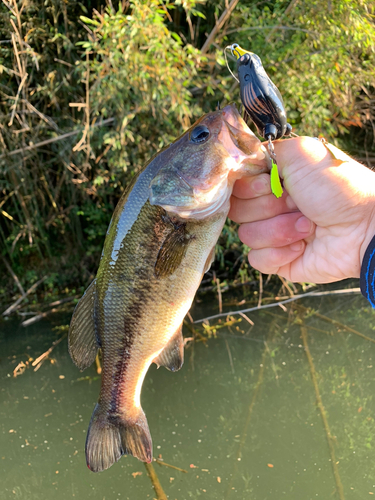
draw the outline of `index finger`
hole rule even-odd
[[[280,174],[286,184],[288,190],[288,178],[292,175],[301,178],[305,177],[312,170],[316,168],[321,168],[331,164],[334,159],[333,155],[320,140],[310,137],[301,136],[299,137],[285,139],[273,142]],[[294,181],[298,180],[295,177]]]
[[[237,198],[242,199],[246,199],[255,198],[261,196],[266,195],[271,193],[270,179],[270,175],[266,173],[263,173],[258,175],[250,177],[245,176],[235,182],[232,194]]]

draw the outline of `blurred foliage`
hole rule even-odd
[[[182,0],[160,2],[156,0],[110,1],[6,0],[0,5],[0,108],[0,141],[3,151],[0,157],[0,229],[1,251],[26,289],[46,273],[50,277],[40,287],[51,298],[51,288],[58,292],[86,286],[96,271],[107,226],[116,203],[129,180],[152,155],[179,135],[197,118],[216,107],[217,102],[239,101],[238,86],[225,67],[222,48],[234,42],[260,55],[267,71],[282,93],[290,121],[298,134],[323,135],[369,164],[374,163],[375,41],[374,8],[369,2],[358,0],[316,0],[240,1],[205,55],[200,50],[227,5],[226,1]],[[219,241],[214,269],[221,280],[246,282],[255,277],[246,260],[247,249],[239,242],[235,225],[227,224]],[[16,285],[0,259],[0,267],[6,276],[0,293],[6,297],[17,291]]]
[[[314,135],[321,134],[331,139],[340,134],[345,137],[351,126],[363,126],[368,119],[367,110],[373,110],[373,97],[368,96],[374,89],[375,44],[374,7],[369,2],[360,0],[336,0],[325,2],[318,0],[308,0],[303,2],[293,1],[289,2],[281,1],[257,5],[250,9],[243,4],[236,10],[232,18],[233,27],[227,31],[228,42],[234,35],[239,44],[262,56],[263,63],[272,79],[279,88],[286,104],[289,120],[299,134]]]
[[[202,112],[199,104],[192,101],[188,88],[195,82],[199,83],[197,69],[201,64],[200,52],[190,44],[184,45],[179,35],[167,29],[164,20],[168,15],[168,4],[161,7],[157,0],[152,0],[147,2],[137,1],[131,3],[132,10],[131,15],[120,6],[117,12],[111,7],[107,7],[104,13],[94,12],[93,19],[80,17],[90,29],[89,40],[78,43],[88,54],[87,62],[82,64],[82,72],[88,69],[90,77],[90,91],[89,104],[91,121],[98,117],[116,117],[117,126],[104,135],[103,144],[109,154],[98,164],[93,181],[97,187],[105,183],[113,184],[124,178],[124,173],[131,174],[139,170],[152,154],[168,144],[191,125],[190,119],[194,113],[198,117]]]

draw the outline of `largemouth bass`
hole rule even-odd
[[[95,472],[107,469],[124,454],[130,454],[145,462],[152,461],[152,441],[147,421],[140,402],[142,384],[147,371],[152,362],[174,371],[180,369],[183,363],[182,322],[190,307],[203,275],[209,268],[214,257],[215,246],[229,210],[229,200],[234,180],[246,174],[255,174],[269,170],[268,156],[260,142],[249,129],[232,104],[222,110],[206,114],[184,134],[152,158],[134,179],[118,203],[109,226],[97,275],[77,305],[72,318],[69,334],[69,351],[74,362],[82,370],[93,364],[99,347],[102,352],[102,379],[99,399],[92,416],[86,440],[86,458],[88,467]]]

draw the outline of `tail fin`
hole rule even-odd
[[[99,472],[109,468],[125,454],[130,454],[142,461],[150,463],[152,460],[152,441],[146,417],[142,409],[140,409],[137,420],[129,422],[118,417],[112,417],[105,412],[98,403],[94,410],[89,427],[86,442],[86,459],[88,468],[94,472]]]

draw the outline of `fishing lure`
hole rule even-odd
[[[238,79],[227,66],[232,75],[240,83],[240,89],[241,101],[245,110],[244,117],[246,122],[249,118],[253,121],[260,136],[264,137],[268,142],[268,150],[272,161],[271,178],[271,189],[274,195],[278,198],[282,196],[283,191],[278,172],[277,165],[276,156],[273,145],[273,141],[286,135],[290,135],[292,131],[292,127],[287,121],[286,113],[283,101],[280,93],[265,71],[260,58],[255,54],[245,50],[235,43],[225,48],[225,57],[226,55],[226,50],[230,50],[232,54],[237,60],[237,67]]]

